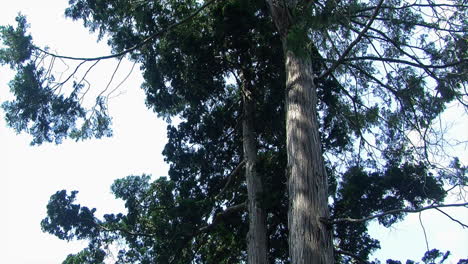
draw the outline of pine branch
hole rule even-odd
[[[414,209],[407,208],[391,210],[378,214],[363,218],[360,219],[346,218],[329,219],[321,218],[322,222],[328,225],[333,225],[339,223],[345,222],[349,222],[356,223],[363,222],[388,215],[392,215],[400,213],[418,213],[426,210],[433,209],[449,207],[467,207],[468,203],[463,203],[459,204],[449,204],[433,205],[425,207]]]
[[[64,56],[52,53],[49,52],[36,46],[33,48],[43,53],[53,57],[58,58],[70,60],[87,61],[97,61],[106,59],[117,58],[125,55],[135,50],[144,46],[154,39],[162,36],[173,30],[178,27],[188,22],[209,6],[219,0],[210,0],[203,5],[194,12],[181,20],[177,22],[170,25],[164,29],[154,33],[146,38],[141,42],[128,49],[122,51],[118,53],[104,56],[96,57],[82,57]]]

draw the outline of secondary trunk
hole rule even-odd
[[[292,264],[334,264],[332,231],[319,220],[329,217],[328,202],[328,183],[322,155],[317,116],[317,95],[309,52],[307,48],[307,29],[299,25],[301,17],[293,17],[294,10],[298,10],[297,5],[301,4],[308,5],[294,0],[279,1],[275,0],[268,0],[270,7],[272,18],[282,38],[284,51],[286,73],[287,77],[286,86],[287,91],[285,100],[286,108],[286,127],[288,167],[288,182],[289,204],[288,218],[289,236],[289,253]],[[307,6],[302,6],[307,13]]]
[[[247,252],[249,264],[267,264],[266,216],[261,201],[263,190],[262,180],[256,171],[257,155],[257,145],[254,125],[255,103],[252,93],[252,86],[251,81],[247,74],[241,73],[242,90],[243,98],[243,119],[242,123],[243,131],[243,147],[244,157],[246,161],[245,169],[245,173],[247,185],[248,197],[249,231],[247,237]]]

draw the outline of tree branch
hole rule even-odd
[[[214,200],[215,200],[222,196],[227,189],[231,183],[233,178],[237,175],[240,170],[242,169],[246,162],[244,159],[243,161],[241,161],[233,171],[228,175],[227,180],[227,181],[221,191],[215,196]]]
[[[200,228],[197,233],[200,233],[207,232],[210,230],[219,223],[222,219],[223,218],[229,215],[244,209],[246,208],[246,202],[226,208],[225,210],[217,214],[216,215],[213,220],[212,223],[207,225]]]
[[[385,0],[380,0],[371,17],[368,22],[364,28],[358,35],[354,41],[349,45],[337,61],[325,72],[318,77],[318,79],[324,78],[332,72],[342,63],[344,59],[354,47],[362,38],[367,31],[368,31],[378,14],[384,1]]]
[[[323,218],[320,220],[326,224],[331,225],[343,222],[354,222],[352,223],[364,222],[370,220],[388,215],[391,215],[401,213],[418,213],[426,210],[433,209],[449,207],[467,207],[468,203],[463,203],[459,204],[449,204],[433,205],[425,207],[414,209],[407,208],[391,210],[378,214],[363,218],[359,219],[347,218],[327,219]]]
[[[114,232],[116,231],[124,233],[131,236],[135,236],[138,237],[138,236],[151,238],[155,236],[153,235],[148,233],[134,232],[121,228],[109,228],[97,223],[95,223],[99,228],[107,232]]]
[[[451,67],[459,65],[463,63],[467,63],[468,61],[467,59],[463,59],[459,61],[453,62],[448,64],[440,65],[433,65],[419,64],[405,60],[386,57],[380,58],[382,57],[372,56],[363,56],[361,57],[346,58],[342,60],[344,61],[348,61],[367,60],[371,60],[387,62],[395,63],[399,63],[424,69],[426,68],[439,69]]]
[[[451,220],[459,224],[464,228],[468,228],[468,225],[467,225],[456,219],[451,216],[445,212],[438,208],[435,208],[436,210],[440,212],[446,216]]]
[[[113,58],[117,58],[125,55],[147,44],[152,40],[156,38],[164,35],[177,27],[186,23],[196,16],[202,11],[209,6],[215,2],[220,0],[210,0],[203,5],[190,15],[177,22],[170,25],[164,29],[154,33],[146,38],[141,42],[130,48],[122,51],[118,53],[104,56],[87,58],[88,57],[82,57],[64,56],[52,53],[49,52],[34,45],[34,49],[35,49],[46,54],[55,58],[67,59],[67,60],[90,61],[95,61]]]

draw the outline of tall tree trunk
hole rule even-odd
[[[287,80],[286,81],[286,131],[287,143],[289,208],[288,216],[289,236],[289,253],[292,264],[334,264],[332,231],[319,220],[329,217],[328,202],[328,183],[321,148],[317,115],[317,97],[309,51],[307,49],[307,30],[297,23],[300,17],[292,18],[291,10],[296,8],[297,1],[291,0],[282,1],[268,0],[273,20],[282,38],[284,51]],[[287,43],[301,41],[305,43]],[[293,31],[294,37],[290,35]]]
[[[298,56],[291,51],[285,51],[287,77],[286,114],[286,127],[288,166],[289,173],[288,188],[290,202],[288,215],[289,235],[289,247],[292,264],[329,264],[334,262],[333,254],[332,233],[320,220],[320,218],[329,218],[328,205],[327,178],[322,155],[316,110],[317,104],[316,88],[313,82],[313,77],[310,59]]]
[[[247,237],[247,252],[249,264],[267,264],[266,215],[264,208],[261,203],[261,199],[263,195],[263,187],[262,180],[256,169],[257,159],[257,145],[254,125],[255,103],[252,92],[253,87],[248,73],[242,72],[240,76],[242,82],[241,86],[243,97],[243,146],[244,158],[246,159],[245,172],[248,196],[249,230]]]

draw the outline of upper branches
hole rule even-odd
[[[311,35],[320,54],[319,58],[326,63],[326,70],[318,73],[319,79],[325,80],[330,73],[341,85],[341,89],[348,100],[338,99],[351,104],[355,116],[363,115],[371,109],[377,109],[378,122],[353,122],[348,125],[359,129],[355,135],[377,152],[384,152],[395,133],[400,134],[411,147],[413,151],[422,151],[420,156],[429,161],[428,149],[435,146],[429,141],[430,133],[437,133],[433,126],[437,119],[451,102],[458,101],[462,107],[466,107],[466,90],[468,71],[468,55],[466,51],[468,31],[466,23],[466,9],[464,5],[455,1],[440,4],[421,0],[392,5],[378,1],[369,3],[345,1],[335,2],[328,1],[322,5],[317,3],[320,7],[315,20],[320,20],[323,24],[312,26]],[[357,160],[375,159],[376,155],[367,150],[367,156]],[[419,135],[418,139],[407,137],[413,130]],[[361,145],[355,145],[352,151],[362,150]]]
[[[189,15],[178,21],[162,29],[155,32],[148,36],[138,43],[131,47],[122,51],[109,55],[94,57],[78,57],[68,56],[57,54],[52,53],[40,48],[36,46],[33,46],[34,49],[38,50],[43,53],[53,57],[67,60],[90,61],[97,61],[114,58],[119,58],[135,51],[152,42],[182,25],[189,22],[198,15],[205,9],[216,2],[222,0],[209,0]]]
[[[343,222],[352,222],[350,223],[365,222],[377,218],[383,217],[387,215],[406,213],[418,213],[427,210],[433,209],[440,210],[440,208],[455,207],[463,207],[468,208],[468,203],[460,203],[458,204],[439,204],[418,208],[406,208],[391,210],[359,219],[349,218],[350,217],[345,218],[329,219],[331,220],[326,219],[322,219],[325,224],[331,225]],[[458,223],[464,228],[468,227],[466,224],[461,223],[461,222],[450,217],[453,221]]]
[[[108,100],[121,85],[123,81],[111,89],[111,85],[125,55],[131,54],[142,49],[192,20],[208,7],[214,4],[218,0],[210,0],[199,6],[185,17],[150,34],[128,48],[110,55],[95,57],[78,57],[59,55],[33,45],[32,37],[27,32],[28,25],[24,16],[19,16],[17,28],[6,26],[1,26],[1,38],[6,48],[0,49],[0,64],[9,64],[17,73],[15,79],[10,84],[11,91],[16,95],[16,100],[3,103],[8,124],[18,132],[24,131],[34,136],[31,144],[40,144],[44,142],[50,142],[61,143],[64,138],[83,139],[94,137],[111,136],[111,118],[108,112]],[[119,60],[107,84],[102,90],[94,92],[95,103],[90,107],[86,106],[83,102],[92,85],[87,81],[87,75],[99,62],[114,58]],[[60,73],[56,61],[62,62],[68,68]],[[69,61],[78,61],[70,70]],[[134,64],[124,80],[132,73]],[[87,62],[92,64],[86,68]],[[67,75],[62,79],[61,75]]]

